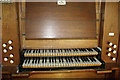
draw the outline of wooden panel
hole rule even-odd
[[[100,19],[100,25],[98,34],[99,36],[98,45],[101,49],[102,47],[103,36],[103,32],[104,22],[104,18],[105,6],[105,2],[101,2],[101,11],[100,16],[101,14]]]
[[[28,78],[104,78],[104,74],[100,75],[98,75],[94,72],[75,72],[71,73],[57,73],[49,74],[51,73],[46,74],[48,73],[42,74],[33,74]],[[88,75],[90,76],[87,76]]]
[[[0,4],[0,45],[2,45],[2,4]],[[1,65],[2,57],[2,46],[0,46],[0,63]]]
[[[119,22],[119,26],[118,24],[119,28],[119,47],[117,60],[119,67],[120,65],[120,1],[119,3],[119,16],[118,14],[119,20],[118,19]]]
[[[3,63],[1,64],[6,65],[18,65],[19,63],[19,45],[18,30],[17,18],[16,9],[16,3],[13,3],[9,4],[2,4],[2,34],[3,38],[2,36],[2,41],[3,45],[5,43],[8,45],[6,47],[1,50],[6,49],[8,50],[7,53],[2,53],[3,59],[2,57],[3,60],[2,61]],[[11,40],[14,42],[12,44],[8,44],[8,41]],[[10,64],[10,60],[12,60],[13,58],[14,62],[13,64]],[[10,54],[13,54],[14,56],[15,57],[11,58],[10,57],[9,58]],[[11,50],[9,50],[8,47],[11,46],[14,48]],[[5,62],[4,59],[6,57],[8,57],[8,59],[9,60]]]
[[[112,50],[115,50],[117,51],[118,47],[118,38],[119,34],[118,27],[118,3],[116,2],[106,2],[105,5],[105,13],[104,17],[105,15],[104,20],[104,27],[103,36],[102,51],[102,59],[107,63],[114,63],[117,61],[112,61],[112,59],[105,53],[110,52],[111,53],[111,57],[117,58],[117,53],[115,54],[114,55],[112,51],[108,51],[107,48],[112,48]],[[117,48],[115,49],[114,48],[109,46],[108,43],[109,42],[111,42],[115,45],[117,45]],[[113,36],[109,36],[109,33],[113,33],[116,35]]]
[[[11,76],[10,72],[2,72],[2,80],[10,80]]]
[[[96,38],[96,16],[95,3],[80,2],[74,3],[67,3],[67,5],[63,6],[59,6],[55,3],[42,3],[28,2],[26,8],[26,38],[29,39],[30,39],[49,38],[47,39],[52,38]]]
[[[97,44],[97,39],[90,40],[88,39],[89,40],[82,39],[84,40],[77,39],[73,39],[67,40],[69,39],[63,40],[65,39],[61,40],[25,40],[25,48],[41,49],[58,49],[62,48],[60,49],[65,48],[85,48],[92,47],[90,48],[95,47],[99,46]]]
[[[23,2],[19,2],[19,23],[20,37],[20,46],[21,52],[24,47],[25,37],[22,35],[25,34],[25,4],[27,3]]]
[[[99,2],[96,2],[96,34],[98,35],[96,35],[99,40],[99,36],[100,24],[101,20],[100,22],[101,18],[101,2],[100,2],[97,0],[95,0]]]
[[[0,41],[2,37],[2,4],[0,4]]]

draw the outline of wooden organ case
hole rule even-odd
[[[120,3],[118,2],[69,2],[65,5],[59,5],[54,2],[14,2],[12,3],[2,4],[2,61],[2,71],[3,79],[8,78],[14,79],[18,79],[29,78],[27,79],[36,78],[107,78],[118,79],[120,74],[120,47],[119,49],[120,43],[120,23],[119,25]]]

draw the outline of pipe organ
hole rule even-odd
[[[120,68],[119,64],[120,60],[119,55],[120,57],[120,33],[119,29],[120,27],[119,22],[120,6],[120,2],[68,2],[64,5],[60,5],[55,2],[14,2],[10,3],[2,3],[2,14],[1,18],[2,22],[2,35],[1,39],[2,47],[2,61],[1,65],[2,69],[2,79],[10,78],[8,79],[14,79],[18,78],[19,79],[42,78],[113,78],[111,79],[119,78]]]

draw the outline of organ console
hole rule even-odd
[[[2,79],[21,79],[44,78],[99,78],[104,78],[119,79],[120,71],[120,33],[119,29],[120,27],[119,22],[120,16],[119,18],[120,10],[120,2],[64,2],[66,4],[54,2],[22,2],[2,3],[2,16],[0,16],[2,21],[2,35],[1,39],[2,55],[2,61],[1,65],[2,71]]]
[[[99,67],[103,68],[104,67],[104,63],[99,56],[101,55],[101,51],[97,48],[89,48],[83,49],[85,48],[81,49],[83,48],[79,49],[35,49],[37,50],[31,49],[23,50],[23,54],[22,58],[23,57],[21,61],[21,71],[26,70],[24,71],[29,70],[33,70],[33,71],[37,69],[35,68],[40,68],[36,70],[38,70],[45,69],[45,71],[47,67],[48,70],[51,70],[55,68],[57,69],[60,68],[60,69],[64,68],[68,69],[66,68],[72,68],[76,69],[77,68],[81,68],[81,69],[86,67],[91,68],[89,67],[94,68],[98,68],[96,67],[101,68]]]

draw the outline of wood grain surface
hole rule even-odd
[[[96,38],[96,16],[95,3],[80,2],[74,3],[71,2],[70,4],[68,1],[67,5],[63,6],[60,6],[55,3],[49,2],[51,3],[33,2],[30,2],[26,3],[26,29],[25,27],[26,34],[26,38],[29,39],[39,39],[43,38],[47,39],[60,38],[80,38],[84,39]]]
[[[108,51],[107,47],[108,48],[112,48],[112,50],[116,50],[117,52],[118,49],[118,43],[119,37],[118,22],[118,2],[106,2],[105,5],[105,10],[104,21],[103,36],[102,51],[102,55],[101,55],[103,60],[107,63],[116,63],[117,58],[117,53],[115,55],[112,51]],[[115,45],[117,45],[117,48],[114,49],[113,47],[108,45],[108,42],[111,42]],[[109,36],[109,33],[113,33],[116,35],[112,36]],[[106,54],[107,52],[111,53],[111,56],[110,57]],[[116,58],[116,60],[114,61],[110,58],[112,57]]]
[[[17,9],[16,3],[13,3],[9,4],[2,4],[2,37],[3,35],[2,40],[2,44],[5,44],[6,42],[7,46],[2,48],[2,50],[7,49],[7,53],[3,53],[3,50],[2,53],[2,63],[3,65],[7,65],[7,66],[9,65],[18,65],[20,60],[19,59],[19,42],[18,27],[17,13],[16,9],[17,11],[16,7]],[[11,40],[14,42],[12,44],[8,44],[8,41]],[[5,62],[4,59],[6,56],[8,59],[9,60]],[[10,54],[12,54],[15,56],[12,58],[10,58]],[[10,45],[11,46],[14,48],[11,50],[9,50]],[[14,60],[14,63],[12,64],[10,62],[10,60]]]

